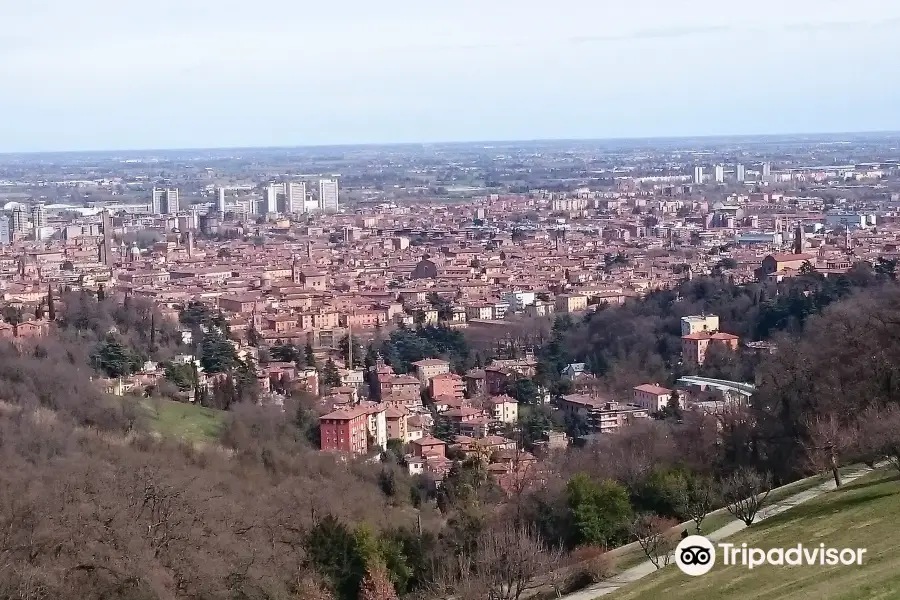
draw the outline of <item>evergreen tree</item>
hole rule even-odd
[[[50,321],[56,321],[56,314],[55,305],[52,288],[48,283],[47,308],[48,317]]]
[[[329,358],[322,371],[322,382],[325,387],[340,387],[342,382],[340,374],[333,360]]]
[[[97,298],[98,302],[103,302],[105,299],[105,288],[104,284],[99,284],[98,287],[97,294]]]
[[[253,322],[251,321],[250,327],[248,330],[247,340],[249,345],[256,347],[258,347],[261,341],[261,337]]]
[[[200,346],[200,357],[201,365],[207,373],[229,372],[237,360],[233,345],[214,330],[211,330],[209,334],[205,336]]]
[[[318,367],[315,356],[313,348],[311,343],[307,342],[305,349],[305,356],[306,366],[309,367],[318,369]]]

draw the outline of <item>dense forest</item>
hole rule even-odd
[[[196,329],[195,348],[182,346],[175,324],[165,322],[148,303],[75,294],[57,300],[57,324],[47,339],[0,347],[0,557],[0,599],[269,599],[372,600],[398,598],[525,599],[537,585],[548,596],[609,575],[604,550],[636,538],[646,528],[693,519],[701,529],[703,513],[746,491],[747,473],[758,473],[765,485],[782,483],[841,464],[889,457],[900,465],[900,293],[889,272],[858,267],[845,277],[825,279],[812,274],[782,283],[735,286],[720,280],[698,280],[577,321],[561,318],[537,350],[539,367],[535,383],[562,391],[559,366],[580,358],[614,390],[632,376],[667,381],[678,373],[678,317],[706,311],[720,314],[724,328],[749,339],[770,339],[777,351],[752,357],[752,375],[760,386],[750,405],[713,415],[682,412],[629,427],[594,444],[548,457],[503,490],[478,458],[457,462],[439,488],[428,476],[409,477],[400,452],[387,451],[378,463],[341,461],[316,451],[310,431],[316,416],[308,396],[288,394],[284,408],[256,406],[250,393],[232,396],[227,421],[217,444],[199,446],[162,437],[149,430],[143,398],[105,396],[91,380],[198,349],[210,366],[237,378],[240,367],[217,341],[227,335],[213,314],[195,307],[182,314],[182,325]],[[428,329],[395,332],[380,346],[360,351],[365,362],[381,351],[398,367],[428,355],[448,356],[459,372],[487,359],[451,331]],[[715,369],[747,369],[744,356],[723,356]],[[305,362],[305,350],[281,348],[272,352]],[[532,405],[532,416],[548,409]]]

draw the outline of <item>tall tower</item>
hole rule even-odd
[[[173,215],[178,213],[179,207],[179,193],[177,188],[157,188],[152,188],[151,205],[151,212],[155,215]]]
[[[703,166],[695,166],[694,171],[694,183],[699,185],[703,183]]]
[[[762,176],[763,178],[767,178],[771,176],[771,165],[769,162],[765,162],[762,166]]]
[[[798,223],[794,230],[793,251],[794,254],[802,254],[804,247],[804,232],[801,224]]]
[[[715,181],[718,183],[723,183],[725,180],[725,174],[724,165],[715,165]]]
[[[265,213],[274,213],[278,212],[278,200],[279,186],[283,189],[283,185],[279,184],[271,183],[266,187],[265,194]]]
[[[299,182],[285,182],[286,211],[291,213],[298,214],[307,212],[305,207],[307,192],[307,186],[305,181]]]
[[[745,171],[745,167],[742,163],[737,163],[735,169],[735,178],[738,183],[743,183],[746,178]]]
[[[13,233],[21,233],[25,231],[26,214],[25,209],[20,205],[16,205],[12,212],[12,220],[11,224]]]
[[[113,262],[111,250],[112,246],[112,241],[113,227],[112,218],[108,210],[104,209],[101,213],[102,239],[102,245],[103,249],[101,258],[102,258],[101,262],[108,267],[112,266]]]
[[[45,222],[45,208],[43,202],[39,202],[32,207],[32,220],[33,236],[36,241],[42,241],[43,229]]]
[[[0,245],[6,245],[10,244],[12,240],[11,223],[9,218],[5,216],[0,216]]]
[[[291,274],[291,279],[293,283],[298,284],[301,282],[301,270],[297,255],[295,253],[292,257]]]
[[[217,189],[217,211],[222,217],[225,213],[225,190],[222,186]]]
[[[337,212],[339,208],[339,185],[337,179],[323,179],[319,181],[319,210],[325,212]]]

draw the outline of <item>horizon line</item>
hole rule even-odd
[[[711,140],[767,138],[790,138],[837,136],[881,136],[900,135],[900,130],[829,131],[781,133],[747,133],[659,136],[577,137],[461,140],[373,142],[351,143],[335,143],[298,145],[200,146],[166,148],[158,147],[136,148],[87,149],[77,150],[66,149],[56,150],[2,151],[0,157],[63,154],[102,154],[119,153],[190,152],[236,150],[246,151],[308,149],[402,147],[429,146],[463,146],[481,144],[506,144],[588,142],[628,142],[698,140]]]

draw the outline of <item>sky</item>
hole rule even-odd
[[[5,25],[0,41],[0,152],[259,146],[575,138],[602,138],[900,130],[900,81],[896,59],[900,54],[900,2],[893,0],[556,0],[157,0],[148,3],[128,0],[0,0],[0,19]]]

